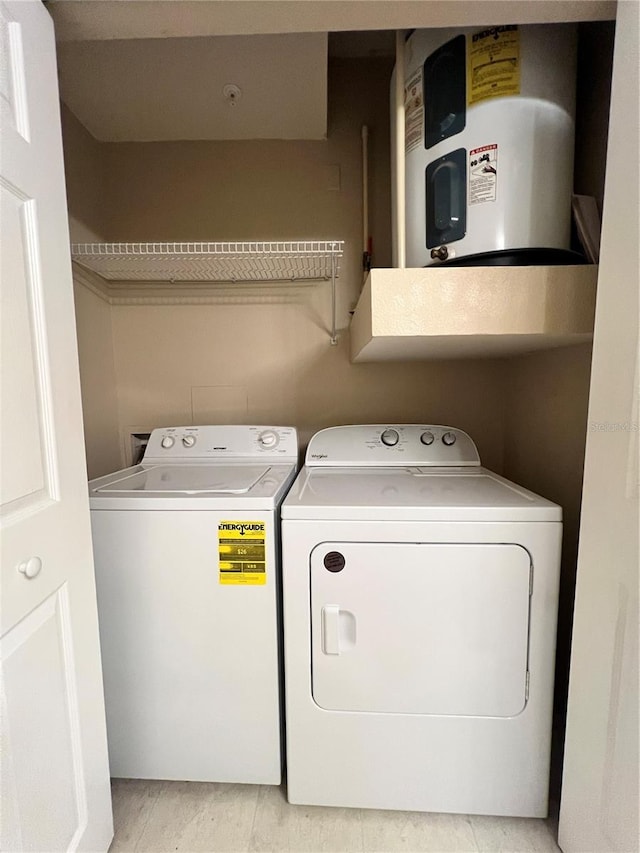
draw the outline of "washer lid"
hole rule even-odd
[[[270,469],[270,466],[214,465],[201,465],[181,466],[173,465],[138,466],[133,470],[125,471],[115,478],[95,489],[94,495],[122,495],[137,494],[150,495],[154,494],[167,495],[167,493],[188,495],[211,494],[246,495]]]
[[[457,521],[560,521],[563,515],[560,507],[484,468],[310,468],[305,465],[282,505],[282,519],[305,519]]]

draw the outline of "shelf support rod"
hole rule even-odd
[[[332,346],[337,344],[337,340],[336,299],[336,272],[335,268],[336,264],[335,249],[337,247],[333,246],[331,254],[331,291],[332,313],[331,336],[330,341]]]
[[[395,171],[396,195],[396,263],[398,268],[404,269],[406,265],[405,178],[405,32],[397,29],[396,34],[395,98],[394,105],[396,120],[396,129],[395,146],[396,154],[394,167]]]

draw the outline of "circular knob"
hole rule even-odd
[[[196,437],[193,435],[185,435],[182,439],[182,443],[185,447],[189,448],[194,446],[196,442]]]
[[[430,431],[426,431],[421,434],[420,439],[421,443],[427,446],[433,444],[434,440],[434,434]]]
[[[456,435],[452,432],[445,432],[442,437],[442,442],[447,446],[453,445],[456,441]]]
[[[397,431],[393,429],[387,429],[382,432],[381,437],[381,442],[387,446],[394,446],[398,443],[399,439],[399,435]]]
[[[258,441],[263,448],[272,448],[276,446],[278,442],[278,436],[276,432],[270,431],[265,431],[258,436]]]
[[[166,449],[170,448],[174,445],[175,441],[174,437],[170,436],[164,436],[161,441],[161,447]]]
[[[40,572],[42,568],[42,560],[38,557],[32,557],[18,564],[17,569],[20,573],[24,574],[27,579],[31,579],[37,576]]]

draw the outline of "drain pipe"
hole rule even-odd
[[[371,243],[369,235],[368,192],[368,139],[369,133],[367,125],[363,125],[361,130],[362,140],[362,210],[363,232],[362,254],[363,262],[363,275],[365,280],[371,268]]]
[[[396,33],[395,99],[396,132],[395,143],[396,154],[394,166],[396,182],[396,253],[397,267],[401,269],[406,267],[405,192],[405,72],[405,32],[399,29]]]

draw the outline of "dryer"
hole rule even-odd
[[[306,462],[282,506],[283,571],[288,797],[291,803],[356,807],[541,817],[547,814],[557,610],[562,522],[560,507],[482,467],[474,441],[461,429],[431,425],[338,426],[316,433],[307,449]]]
[[[201,426],[154,429],[141,464],[89,482],[89,486],[111,775],[117,777],[273,784],[281,783],[282,754],[279,506],[297,471],[297,436],[294,428],[249,426]]]

